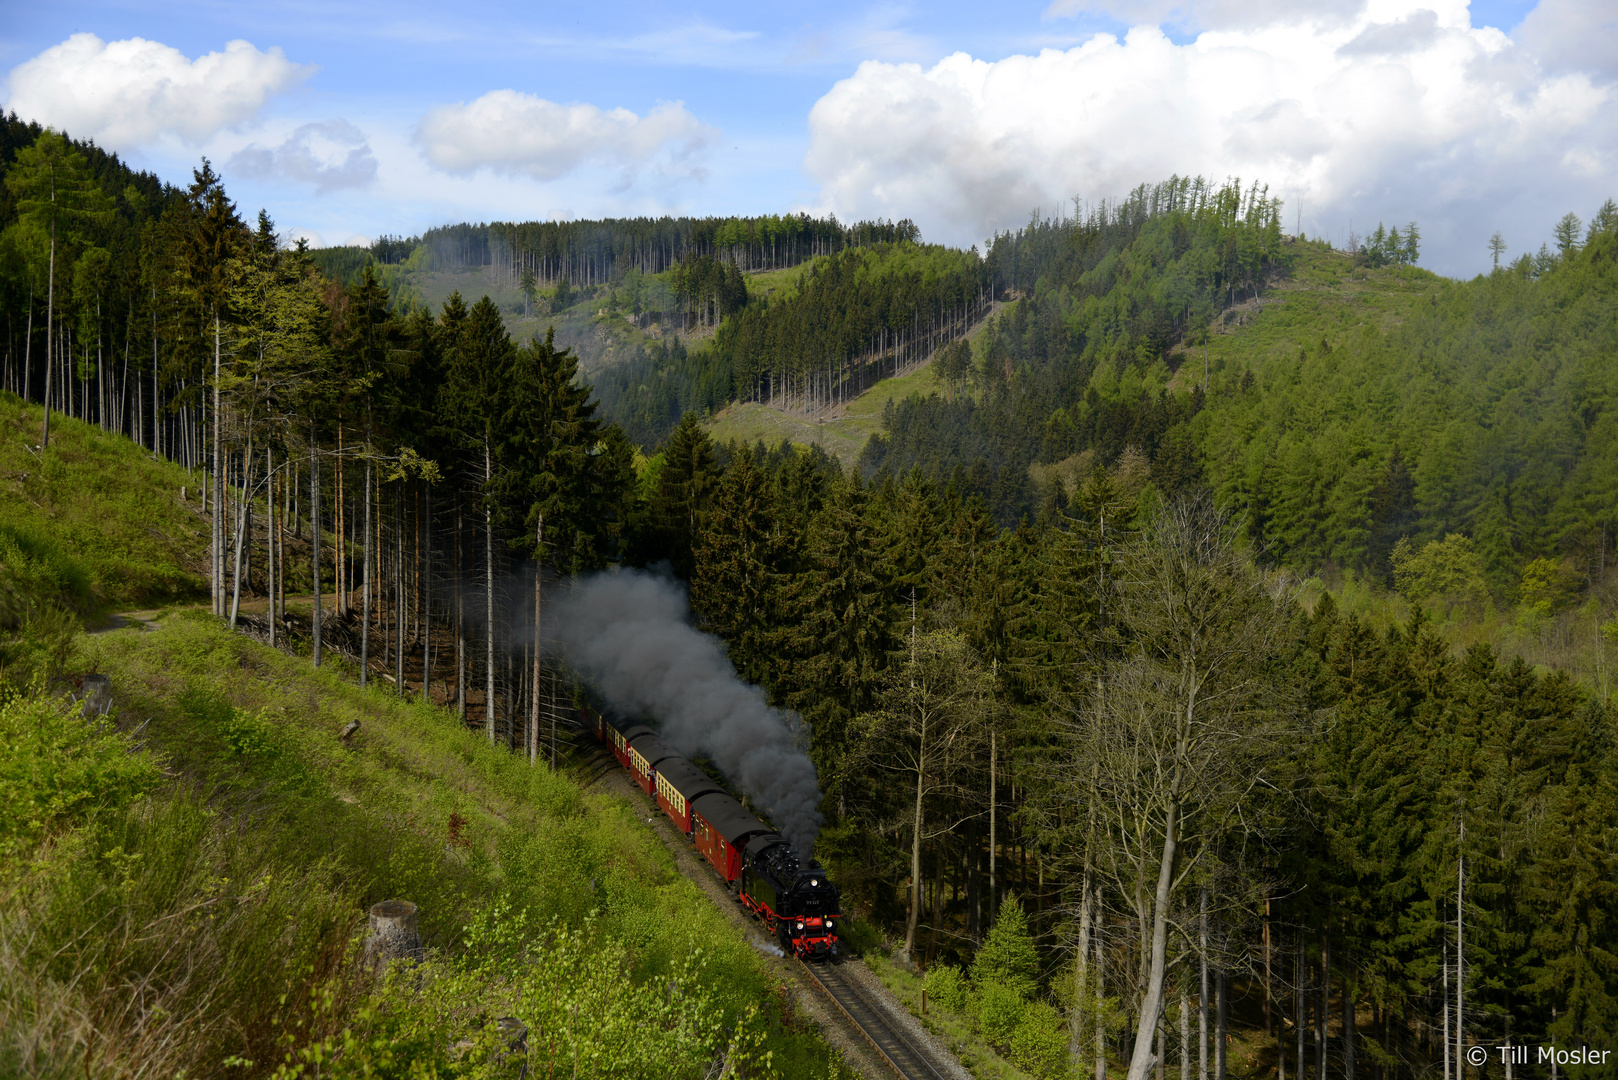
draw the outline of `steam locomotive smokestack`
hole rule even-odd
[[[739,679],[719,640],[692,627],[685,587],[672,579],[636,571],[617,570],[582,578],[553,606],[547,631],[572,667],[596,686],[611,706],[628,714],[648,714],[661,722],[663,738],[684,755],[709,757],[753,802],[806,858],[823,821],[816,772],[800,737],[803,727],[797,715],[770,707],[762,690]]]

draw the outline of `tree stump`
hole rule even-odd
[[[87,674],[77,680],[77,698],[84,703],[82,713],[86,717],[93,716],[104,717],[111,708],[112,700],[109,676],[104,674]]]
[[[365,944],[365,961],[379,976],[385,969],[387,964],[395,960],[418,961],[422,958],[423,950],[417,923],[417,905],[404,900],[389,900],[373,905],[369,910],[370,933]]]

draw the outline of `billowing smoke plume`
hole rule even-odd
[[[547,638],[559,646],[569,664],[597,687],[611,706],[625,713],[649,715],[661,723],[661,736],[683,754],[710,758],[751,800],[804,856],[808,855],[822,822],[816,769],[798,737],[802,722],[793,714],[769,707],[762,690],[739,679],[719,640],[690,626],[688,602],[683,586],[670,579],[636,571],[615,571],[580,579],[546,612]]]

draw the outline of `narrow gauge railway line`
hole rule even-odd
[[[859,1030],[877,1053],[902,1080],[948,1080],[945,1073],[936,1066],[923,1048],[917,1046],[894,1025],[890,1024],[881,1009],[867,998],[861,989],[840,970],[840,964],[832,960],[810,962],[799,960],[800,965],[852,1025]]]
[[[913,1031],[909,1033],[845,971],[837,957],[837,929],[843,921],[837,889],[814,859],[801,860],[785,839],[726,792],[712,778],[667,744],[648,726],[585,709],[579,718],[606,754],[602,769],[594,752],[586,755],[592,782],[616,771],[611,764],[620,766],[634,786],[653,800],[653,807],[690,845],[675,843],[677,851],[694,854],[716,874],[727,895],[779,942],[779,952],[788,963],[796,958],[802,971],[829,999],[835,1011],[826,1014],[829,1020],[839,1014],[901,1080],[953,1080],[957,1073],[945,1071]]]

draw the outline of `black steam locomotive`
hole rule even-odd
[[[726,793],[709,776],[661,740],[650,727],[612,720],[593,710],[585,710],[585,726],[609,748],[634,779],[693,843],[733,890],[738,901],[755,914],[788,952],[801,958],[824,958],[834,952],[841,918],[839,892],[813,860],[804,865],[786,840]]]
[[[783,947],[801,956],[820,958],[829,956],[836,943],[836,928],[840,918],[840,898],[836,888],[826,877],[823,869],[811,860],[807,866],[801,866],[797,853],[779,835],[765,834],[750,841],[745,852],[738,897],[780,938]]]

